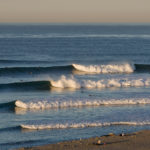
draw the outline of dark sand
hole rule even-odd
[[[124,136],[116,135],[111,135],[86,139],[69,141],[57,143],[58,144],[52,144],[41,146],[29,148],[21,148],[18,150],[150,150],[150,131],[148,130],[144,130],[146,131],[142,131],[130,134],[125,134]],[[102,144],[100,145],[97,144],[98,139],[99,140],[101,140]]]

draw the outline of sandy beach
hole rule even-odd
[[[108,135],[86,139],[77,140],[62,142],[55,144],[51,144],[42,146],[27,148],[21,148],[17,150],[149,150],[150,148],[150,131],[148,130],[143,130],[145,131],[141,131],[129,134],[125,134],[115,135],[111,133],[108,134]]]

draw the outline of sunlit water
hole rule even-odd
[[[142,129],[150,129],[150,73],[150,26],[146,25],[128,25],[124,26],[110,25],[0,25],[0,149],[14,149],[20,147],[27,147],[35,145],[41,145],[61,141],[99,136],[113,132],[117,133],[126,132],[133,132]]]

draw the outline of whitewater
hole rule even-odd
[[[75,79],[72,75],[71,77],[67,77],[63,75],[60,79],[55,81],[53,80],[50,81],[52,87],[59,88],[73,88],[77,89],[84,88],[103,88],[122,87],[135,87],[146,86],[150,86],[150,77],[140,78],[142,77],[128,78],[116,78],[102,79],[97,81],[87,80],[80,80],[82,81]]]
[[[125,64],[116,64],[100,65],[92,65],[86,66],[79,64],[72,64],[72,66],[76,69],[80,71],[91,73],[105,73],[103,74],[108,73],[130,73],[134,72],[135,68],[134,65],[131,65],[127,63]]]
[[[125,125],[130,126],[137,126],[150,125],[150,122],[107,122],[101,123],[99,122],[89,123],[85,122],[87,123],[76,123],[68,124],[70,123],[62,124],[49,124],[45,125],[47,124],[43,125],[45,124],[41,125],[23,125],[25,124],[19,125],[22,127],[20,128],[31,130],[37,130],[52,129],[59,129],[74,128],[81,128],[94,127],[98,127],[113,126]]]
[[[24,102],[20,100],[16,100],[15,102],[15,106],[24,109],[47,109],[62,108],[79,107],[100,106],[118,105],[135,105],[146,104],[150,104],[150,98],[128,98],[124,99],[104,99],[94,100],[96,99],[89,100],[74,100],[61,100],[63,99],[53,101],[49,100],[34,101]]]

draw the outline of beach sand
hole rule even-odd
[[[27,148],[21,148],[18,150],[150,150],[150,130],[143,130],[145,131],[141,131],[129,134],[119,135],[109,134],[104,136],[91,138],[87,139],[76,140],[70,141],[62,142],[55,144],[51,144],[42,146]],[[100,140],[102,144],[97,144],[98,140]]]

